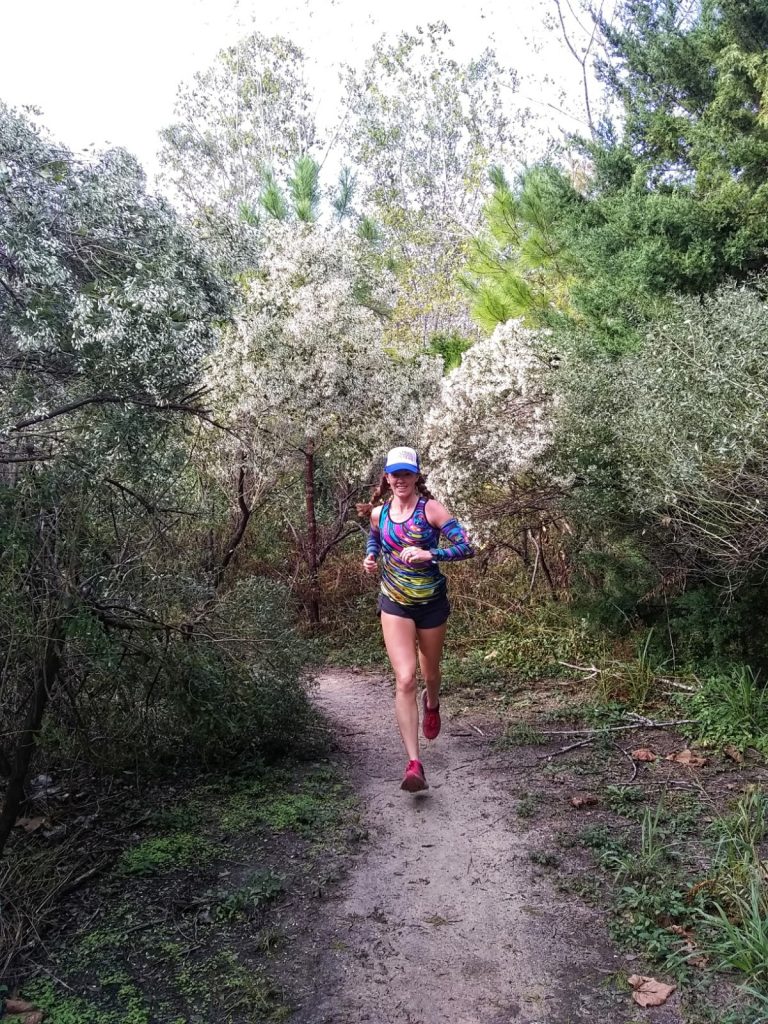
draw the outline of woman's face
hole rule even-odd
[[[395,472],[387,474],[388,481],[394,495],[400,498],[408,498],[415,492],[418,474],[407,470],[396,470]]]

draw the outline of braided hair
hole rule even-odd
[[[379,482],[372,492],[369,501],[356,504],[357,513],[361,518],[369,517],[373,508],[383,504],[392,497],[392,491],[386,473],[383,473]],[[416,488],[419,494],[429,500],[434,499],[434,495],[429,491],[424,477],[420,472],[416,482]]]

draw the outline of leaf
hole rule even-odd
[[[739,764],[744,763],[744,756],[734,745],[728,745],[723,748],[723,753],[730,759]]]
[[[628,983],[634,990],[632,997],[637,1004],[643,1007],[663,1005],[676,989],[676,985],[669,985],[647,976],[633,975],[628,978]]]
[[[16,820],[15,827],[21,827],[28,833],[34,832],[44,824],[46,820],[44,817],[37,817],[33,818],[20,818]]]
[[[576,808],[581,808],[598,804],[598,798],[592,794],[587,793],[585,794],[574,794],[571,798],[571,804]]]
[[[687,748],[681,751],[667,755],[665,759],[691,767],[701,767],[707,763],[708,760]]]
[[[31,1012],[36,1010],[36,1006],[28,1001],[18,998],[8,998],[5,1003],[5,1014],[18,1014]]]
[[[640,748],[631,752],[631,756],[635,761],[646,762],[651,762],[656,760],[658,755],[649,749],[647,748]]]

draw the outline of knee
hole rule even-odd
[[[414,669],[413,671],[399,672],[395,675],[396,686],[398,693],[405,694],[406,696],[415,695],[416,689],[416,674]]]

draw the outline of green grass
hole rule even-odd
[[[529,819],[535,816],[538,805],[539,799],[536,794],[525,793],[521,797],[517,805],[516,810],[517,816],[524,819]]]
[[[699,921],[705,925],[708,931],[707,952],[716,959],[721,967],[735,969],[743,973],[759,995],[768,998],[768,887],[762,870],[753,874],[746,895],[738,889],[730,892],[727,909],[722,903],[716,902],[712,910],[700,910]]]
[[[548,739],[526,722],[516,722],[506,727],[503,734],[494,741],[494,747],[499,750],[511,749],[518,746],[543,745]]]
[[[106,992],[114,1006],[109,1008],[70,994],[61,994],[49,980],[38,979],[26,984],[21,995],[44,1012],[46,1024],[149,1024],[150,1012],[140,992],[124,972],[115,972],[100,979],[101,984],[112,992]]]
[[[642,788],[629,785],[607,785],[604,790],[604,798],[607,807],[616,813],[626,817],[637,818],[641,812],[638,805],[645,800],[645,794]]]
[[[749,666],[740,666],[727,674],[710,676],[704,680],[696,693],[689,697],[680,697],[687,717],[695,717],[698,724],[688,733],[698,740],[716,746],[731,745],[742,751],[748,747],[753,747],[768,755],[768,687]]]
[[[223,808],[219,813],[219,825],[224,832],[240,832],[244,827],[261,826],[275,832],[292,831],[305,838],[320,839],[337,829],[351,810],[354,803],[348,795],[348,790],[335,769],[322,765],[315,768],[297,783],[292,782],[289,774],[271,775],[262,779],[249,780],[240,785],[223,801]]]
[[[221,851],[206,838],[188,833],[177,833],[172,835],[150,838],[122,852],[115,869],[118,874],[125,876],[151,876],[164,874],[177,869],[199,866],[211,861]]]

